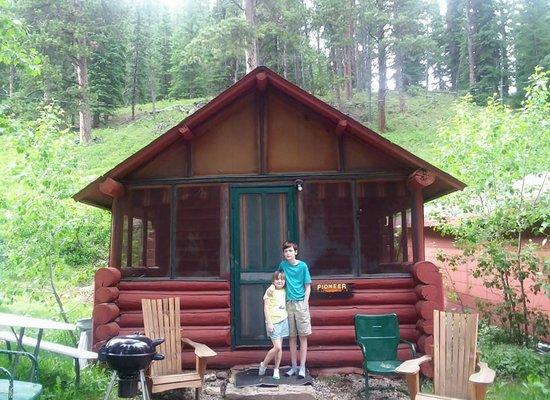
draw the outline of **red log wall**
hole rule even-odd
[[[416,263],[413,269],[413,278],[358,278],[345,280],[353,285],[353,295],[348,298],[311,298],[311,307],[313,332],[309,339],[308,364],[313,367],[361,367],[362,355],[355,342],[354,323],[355,314],[379,314],[395,312],[398,316],[401,338],[419,343],[422,352],[432,353],[429,344],[433,343],[431,310],[439,306],[442,299],[440,274],[432,263]],[[230,284],[226,281],[207,282],[171,281],[121,281],[120,271],[112,268],[104,268],[97,271],[95,282],[95,301],[93,313],[93,342],[96,350],[107,340],[114,336],[143,331],[143,319],[141,311],[141,298],[180,297],[182,329],[185,336],[208,345],[219,354],[208,362],[213,367],[227,368],[237,364],[258,362],[265,354],[266,349],[231,349],[231,321]],[[184,365],[191,368],[195,360],[190,352],[184,356]],[[402,359],[411,358],[407,348],[400,348],[399,355]],[[327,282],[331,280],[315,280],[314,284]]]

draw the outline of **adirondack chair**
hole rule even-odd
[[[164,338],[165,342],[157,348],[158,352],[165,355],[165,359],[161,361],[156,361],[151,364],[148,375],[148,380],[152,394],[182,388],[195,388],[195,399],[199,399],[200,391],[204,381],[204,375],[207,364],[207,358],[217,354],[204,344],[197,343],[189,339],[181,337],[180,318],[180,303],[179,298],[167,298],[165,299],[142,299],[142,307],[144,319],[144,334],[151,338]],[[182,348],[184,344],[194,348],[196,363],[195,371],[184,373],[182,369]]]
[[[434,372],[434,394],[419,393],[419,367],[421,363],[432,360],[432,357],[426,355],[416,359],[406,361],[396,369],[397,373],[405,374],[411,400],[443,399],[448,400],[485,400],[487,386],[493,382],[496,373],[489,368],[486,363],[478,362],[477,339],[478,314],[464,314],[452,313],[434,310],[434,345],[433,350]],[[476,373],[476,363],[479,368]]]
[[[383,375],[388,375],[395,374],[395,368],[402,364],[397,358],[397,351],[399,343],[405,343],[410,347],[411,351],[412,357],[416,357],[416,350],[414,344],[406,340],[400,339],[398,319],[396,314],[368,315],[363,315],[357,314],[354,319],[356,340],[362,351],[364,360],[363,365],[365,383],[364,392],[368,398],[369,392],[368,374]]]

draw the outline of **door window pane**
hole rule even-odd
[[[263,222],[262,215],[262,200],[260,194],[244,194],[240,196],[240,240],[241,270],[245,271],[261,269],[263,248],[262,233]]]
[[[266,251],[264,265],[273,270],[280,263],[282,256],[281,244],[288,239],[287,208],[287,198],[285,194],[278,193],[276,194],[265,194],[265,208],[266,238],[264,247]]]
[[[268,285],[258,284],[249,284],[240,286],[241,304],[240,302],[241,339],[248,340],[261,340],[266,338],[264,313],[263,308],[263,294]]]
[[[239,203],[240,207],[240,253],[241,259],[240,266],[242,271],[259,271],[274,270],[281,260],[281,253],[280,246],[287,238],[288,231],[287,214],[287,199],[285,193],[246,193],[240,195]]]

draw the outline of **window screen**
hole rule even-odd
[[[354,216],[351,186],[350,182],[307,182],[302,192],[303,200],[303,228],[305,236],[302,241],[302,248],[299,257],[309,264],[311,274],[315,276],[333,274],[353,274],[354,262]]]
[[[222,222],[220,217],[221,207],[221,186],[216,185],[186,186],[177,188],[176,238],[176,277],[218,277],[220,273],[220,260],[221,230]]]
[[[170,194],[169,188],[154,188],[152,189],[137,189],[129,190],[121,202],[122,218],[121,266],[124,276],[130,276],[137,277],[168,276],[169,272]]]

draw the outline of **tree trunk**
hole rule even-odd
[[[235,84],[238,80],[239,61],[239,59],[237,58],[235,58],[235,62],[234,77],[234,82]]]
[[[288,65],[287,44],[285,40],[283,43],[283,77],[286,79],[288,79]]]
[[[403,52],[399,49],[395,49],[395,61],[394,65],[395,71],[395,78],[396,88],[398,92],[399,100],[399,108],[400,112],[404,112],[406,109],[405,95],[404,90],[403,63]]]
[[[459,68],[460,60],[460,44],[457,36],[461,29],[459,26],[458,19],[460,12],[459,2],[462,0],[447,0],[446,23],[447,27],[446,32],[448,43],[447,47],[448,57],[447,63],[449,67],[451,88],[454,91],[458,89]]]
[[[92,118],[89,98],[88,97],[88,62],[86,57],[78,55],[74,63],[79,89],[79,134],[81,143],[87,143],[91,140]]]
[[[346,43],[343,48],[343,67],[344,89],[347,100],[351,100],[353,95],[352,82],[352,74],[353,40],[355,25],[355,18],[353,17],[353,13],[355,2],[354,0],[349,0],[350,12],[350,16],[348,25],[346,26],[345,37]]]
[[[155,86],[153,81],[152,76],[149,76],[149,82],[148,82],[150,98],[152,105],[152,112],[154,116],[156,113],[156,97]]]
[[[476,83],[476,44],[475,40],[476,26],[476,12],[477,8],[474,0],[468,0],[466,3],[466,21],[467,27],[466,31],[467,35],[468,60],[469,72],[469,83],[470,89],[474,87]]]
[[[256,22],[255,13],[255,6],[256,0],[243,0],[243,7],[245,15],[245,19],[248,24],[251,28],[253,33],[253,37],[249,41],[245,50],[246,70],[247,74],[259,65],[259,56],[258,41],[255,35]]]
[[[339,70],[340,72],[339,64],[337,60],[339,59],[336,55],[336,51],[334,47],[331,47],[329,55],[330,57],[330,63],[332,71],[337,80],[340,76]],[[340,90],[340,86],[338,83],[334,84],[335,94],[335,98],[338,110],[342,108],[342,104]]]
[[[8,97],[12,98],[14,93],[15,79],[15,68],[12,64],[11,66],[10,64],[8,74]]]
[[[368,104],[367,107],[367,121],[371,123],[373,119],[372,114],[372,50],[371,37],[368,31],[366,37],[365,50],[366,54],[365,61],[365,87],[367,91]]]
[[[381,132],[385,132],[386,127],[385,104],[385,97],[387,89],[387,80],[386,76],[387,72],[386,61],[386,45],[384,42],[384,26],[379,28],[377,37],[378,43],[378,69],[379,74],[378,105],[378,127]]]

